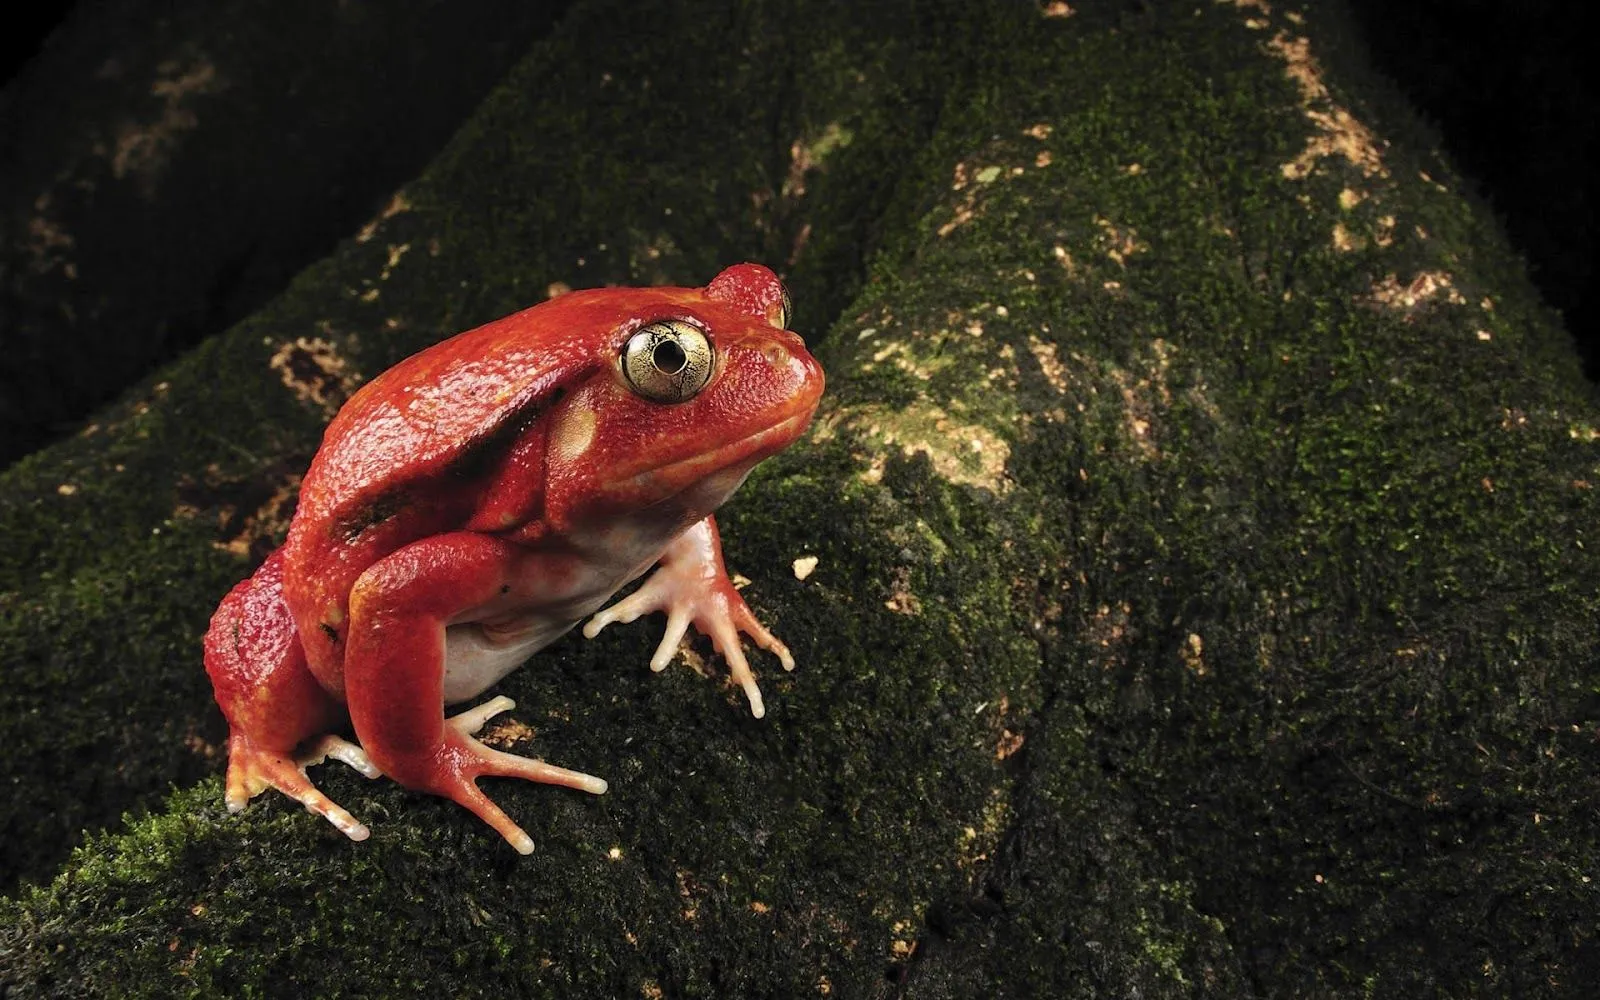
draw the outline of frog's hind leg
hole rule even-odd
[[[317,789],[306,775],[305,768],[332,755],[371,778],[380,774],[358,745],[326,732],[343,716],[341,705],[317,683],[309,669],[281,590],[282,551],[273,554],[253,576],[233,589],[217,609],[205,638],[205,662],[219,704],[230,726],[229,755],[225,801],[230,812],[240,812],[252,797],[274,787],[325,818],[354,841],[367,838],[368,828]]]
[[[519,548],[500,539],[469,532],[456,532],[416,541],[372,564],[353,585],[349,606],[349,631],[343,665],[349,709],[357,737],[384,772],[405,786],[447,797],[471,810],[523,855],[533,851],[533,840],[475,784],[480,777],[511,777],[602,794],[608,785],[600,778],[495,750],[473,736],[493,714],[514,707],[509,698],[497,698],[448,720],[443,716],[447,626],[458,613],[488,606],[505,595],[528,573],[527,557]]]

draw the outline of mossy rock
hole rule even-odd
[[[159,675],[168,713],[127,724],[140,740],[177,739],[206,697],[193,639],[239,557],[213,547],[216,520],[168,510],[183,476],[214,486],[290,468],[337,392],[436,334],[509,309],[551,283],[615,277],[702,280],[733,256],[767,254],[828,219],[834,235],[792,266],[802,314],[821,289],[856,289],[817,347],[831,390],[811,437],[761,467],[722,515],[729,562],[753,581],[744,593],[796,650],[794,675],[765,666],[768,718],[752,721],[703,648],[659,677],[642,670],[654,637],[641,626],[557,645],[501,685],[530,729],[520,748],[611,779],[603,799],[503,783],[494,793],[539,844],[522,860],[460,808],[326,767],[318,780],[374,830],[364,845],[270,797],[229,818],[213,776],[86,842],[52,881],[4,903],[3,980],[15,995],[114,995],[963,996],[1583,996],[1600,975],[1597,947],[1597,570],[1588,548],[1600,412],[1567,343],[1485,213],[1351,48],[1340,11],[1242,2],[1017,5],[946,35],[974,41],[933,64],[908,57],[885,22],[852,28],[752,5],[707,26],[587,5],[503,86],[370,241],[351,243],[266,311],[162,375],[167,387],[106,416],[101,432],[40,454],[0,482],[6,530],[46,539],[27,558],[52,574],[41,592],[6,578],[7,642],[57,671],[13,699],[27,754],[58,738],[84,685],[116,686],[92,641],[138,661],[122,697]],[[737,115],[698,123],[702,144],[636,186],[595,133],[694,121],[692,74],[637,83],[654,45],[665,45],[805,136],[851,126],[852,139],[777,230],[747,193],[782,191],[789,142],[719,144],[760,130]],[[297,366],[304,402],[285,391],[267,361],[298,337],[321,336]],[[522,240],[547,196],[568,209],[562,246]],[[928,141],[891,111],[909,93],[940,107]],[[904,68],[860,90],[797,67],[845,69]],[[74,539],[81,496],[95,491],[114,512]],[[550,95],[589,114],[583,136],[557,130]],[[112,463],[138,462],[144,489],[113,495]],[[577,42],[599,23],[616,29],[604,63]],[[103,634],[137,615],[149,649]],[[957,14],[922,4],[897,12],[912,26]],[[102,747],[80,758],[100,778],[116,766]],[[228,522],[237,549],[272,531]],[[98,629],[67,618],[80,605],[95,609]],[[175,568],[200,553],[205,580]],[[888,192],[858,203],[862,177]]]

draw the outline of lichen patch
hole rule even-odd
[[[483,743],[503,749],[508,749],[520,742],[531,740],[536,736],[536,729],[516,719],[502,717],[502,719],[486,729],[477,738]]]
[[[1441,297],[1451,304],[1465,304],[1465,297],[1454,287],[1452,278],[1447,272],[1433,270],[1419,272],[1408,284],[1401,284],[1396,275],[1391,272],[1373,286],[1368,300],[1377,305],[1408,314],[1413,314]]]
[[[43,274],[60,267],[69,279],[76,277],[76,268],[68,259],[68,253],[75,247],[75,239],[47,214],[51,204],[51,195],[47,192],[36,198],[34,206],[36,214],[29,219],[26,246],[30,261],[30,269],[37,274]]]
[[[1166,377],[1170,364],[1171,347],[1163,340],[1157,339],[1151,342],[1152,358],[1145,373],[1138,377],[1124,369],[1114,366],[1108,373],[1117,385],[1123,400],[1123,411],[1126,429],[1130,438],[1141,455],[1147,459],[1154,459],[1160,454],[1156,446],[1157,416],[1171,407],[1172,400]]]
[[[893,572],[891,595],[884,603],[887,609],[897,614],[912,617],[920,615],[922,609],[920,599],[910,590],[910,573],[906,568],[900,567]]]
[[[1197,633],[1190,633],[1180,649],[1180,656],[1187,670],[1195,677],[1205,677],[1210,672],[1204,657],[1204,644],[1202,636]]]
[[[359,230],[355,238],[357,243],[365,243],[370,241],[376,234],[383,223],[394,216],[409,210],[412,206],[403,192],[396,192],[381,211],[378,216],[367,223]],[[430,253],[435,253],[430,246]]]
[[[1300,91],[1303,112],[1317,130],[1300,154],[1281,166],[1282,174],[1290,179],[1303,179],[1325,158],[1340,156],[1359,169],[1365,177],[1388,177],[1388,171],[1382,160],[1383,142],[1363,123],[1333,101],[1323,79],[1321,67],[1311,53],[1309,39],[1280,30],[1265,46],[1286,64],[1286,74],[1295,82]],[[1237,6],[1250,6],[1235,0]]]
[[[1045,341],[1030,332],[1028,338],[1029,350],[1035,358],[1046,380],[1059,393],[1065,393],[1068,387],[1066,367],[1059,359],[1056,344]]]
[[[387,248],[388,257],[386,263],[379,276],[379,281],[387,281],[395,268],[411,248],[410,243],[390,244]]]
[[[805,195],[807,177],[812,171],[822,168],[828,158],[835,152],[847,147],[853,139],[853,132],[835,121],[826,124],[819,135],[812,137],[801,136],[793,140],[790,150],[791,164],[780,190],[780,197],[787,200],[797,199]]]
[[[955,856],[955,865],[971,879],[979,875],[979,866],[990,859],[1012,821],[1012,810],[1004,787],[993,787],[974,824],[962,828]],[[1005,713],[1003,698],[1000,715]]]
[[[923,400],[895,410],[880,404],[869,404],[837,410],[818,421],[817,434],[824,440],[841,430],[849,430],[877,449],[869,456],[862,478],[873,484],[881,478],[887,451],[894,450],[909,458],[921,453],[928,458],[936,474],[947,481],[1004,493],[1011,486],[1005,471],[1011,447],[993,431],[978,424],[959,421],[942,408]]]
[[[1137,253],[1147,250],[1148,246],[1139,240],[1135,231],[1130,227],[1119,227],[1104,217],[1096,216],[1094,221],[1101,231],[1099,244],[1104,253],[1117,264],[1125,268],[1127,259]]]
[[[1374,241],[1380,248],[1387,248],[1393,244],[1396,221],[1394,215],[1384,215],[1377,220],[1374,233]]]
[[[360,377],[338,353],[333,343],[322,338],[300,337],[282,344],[269,361],[269,367],[278,372],[282,382],[301,402],[318,407],[330,418],[359,383]]]
[[[155,182],[181,136],[197,127],[198,117],[189,105],[195,96],[215,91],[220,85],[215,66],[202,58],[186,68],[176,61],[163,62],[157,69],[158,77],[151,87],[151,95],[162,99],[162,109],[154,122],[142,123],[126,122],[118,126],[110,163],[114,177],[120,179],[130,174],[138,174],[146,193],[152,193]]]
[[[207,468],[202,480],[186,477],[177,486],[179,501],[174,511],[174,518],[196,518],[208,511],[214,512],[217,527],[212,546],[241,559],[260,560],[285,538],[295,508],[302,476],[292,469],[304,464],[298,456],[282,460],[265,469],[257,469],[243,477],[228,477],[215,463]]]
[[[1131,605],[1124,600],[1116,605],[1101,604],[1087,624],[1087,639],[1090,644],[1103,652],[1105,659],[1101,666],[1107,669],[1119,668],[1124,662],[1124,646],[1127,638],[1128,626],[1131,616]]]

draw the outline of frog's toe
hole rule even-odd
[[[359,745],[332,734],[327,734],[310,743],[304,751],[296,756],[296,764],[302,772],[306,768],[323,762],[330,757],[341,761],[369,779],[382,778],[382,773]]]
[[[758,646],[776,655],[785,671],[794,671],[796,664],[791,652],[787,646],[759,621],[744,602],[740,601],[730,606],[729,613],[735,629],[751,636]]]
[[[547,784],[555,784],[595,794],[605,794],[608,783],[601,778],[490,748],[464,733],[446,741],[445,752],[436,756],[434,775],[423,784],[428,790],[448,798],[467,808],[498,832],[518,852],[526,855],[532,852],[534,846],[531,837],[476,785],[477,779],[484,776],[517,778]]]
[[[658,588],[651,587],[648,580],[638,591],[626,598],[596,613],[585,625],[582,631],[585,638],[593,639],[608,625],[614,623],[628,624],[634,621],[643,615],[666,607]]]
[[[478,749],[480,775],[520,778],[540,783],[559,785],[595,794],[604,794],[608,789],[608,783],[599,777],[549,764],[544,761],[520,756],[480,745]]]
[[[670,611],[666,629],[649,663],[650,669],[655,672],[663,671],[676,653],[691,623],[691,614],[685,609],[675,608]]]
[[[731,677],[741,688],[747,697],[753,717],[759,719],[765,716],[764,702],[759,687],[742,649],[738,630],[728,617],[720,616],[703,623],[703,628],[711,638],[715,649],[721,654],[728,665]]]
[[[516,708],[515,702],[507,696],[500,695],[474,708],[447,718],[446,722],[463,735],[472,736],[480,732],[488,720],[499,714]]]
[[[269,788],[274,788],[302,804],[308,811],[323,817],[353,841],[366,840],[370,833],[369,829],[313,785],[306,774],[301,759],[257,748],[237,734],[230,739],[229,765],[226,780],[225,803],[230,813],[242,812],[250,799]],[[352,758],[365,762],[367,768],[376,771],[359,747],[333,737],[317,741],[318,749],[330,738],[343,746],[328,745],[321,754],[313,753],[312,758],[319,761],[326,755],[336,756],[367,774]]]

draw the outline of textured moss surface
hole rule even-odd
[[[755,6],[715,30],[716,51],[685,50],[696,34],[584,7],[619,31],[614,63],[561,101],[590,109],[585,139],[698,114],[660,77],[646,103],[601,101],[661,43],[697,67],[733,50],[750,73],[723,85],[769,116],[768,94],[797,116],[777,136],[862,123],[779,235],[749,191],[781,191],[788,140],[713,165],[717,136],[640,185],[603,155],[519,198],[558,127],[527,95],[553,93],[580,34],[562,35],[514,75],[372,241],[352,245],[229,339],[190,357],[148,405],[108,417],[106,435],[41,455],[3,482],[13,525],[73,524],[70,504],[46,495],[69,470],[140,453],[139,429],[176,438],[141,474],[246,479],[297,455],[319,418],[271,382],[273,340],[321,328],[352,371],[372,372],[433,332],[507,310],[551,279],[589,283],[591,271],[702,280],[731,254],[773,254],[813,219],[832,219],[831,242],[793,266],[802,304],[851,287],[865,245],[879,246],[862,285],[819,345],[831,392],[812,438],[761,467],[723,517],[729,559],[802,665],[792,676],[765,669],[769,717],[747,719],[735,691],[681,667],[648,676],[649,627],[561,645],[506,681],[533,752],[613,780],[601,800],[503,784],[495,793],[539,843],[520,860],[458,808],[324,767],[318,780],[375,830],[359,847],[280,800],[224,817],[216,778],[176,793],[149,816],[92,837],[52,882],[4,903],[6,979],[16,993],[634,996],[1582,996],[1600,976],[1597,931],[1596,561],[1587,551],[1600,416],[1568,347],[1482,212],[1345,47],[1337,12],[1245,3],[1018,6],[994,17],[950,65],[871,75],[902,51],[882,24],[838,49],[820,11],[787,36]],[[161,580],[163,551],[201,551],[212,524],[120,497],[101,542],[57,542],[32,556],[55,574],[45,594],[9,598],[26,648],[59,652],[57,685],[105,675],[69,634],[52,644],[28,628],[77,602],[146,616],[151,642],[190,643],[211,603],[182,586],[107,600],[111,580]],[[249,376],[252,436],[224,449],[172,414],[220,412]],[[523,241],[549,196],[563,207],[565,247]],[[898,93],[939,107],[928,142],[892,111]],[[845,72],[766,75],[771,57]],[[853,57],[879,89],[847,86]],[[818,561],[804,581],[788,571],[801,555]]]

